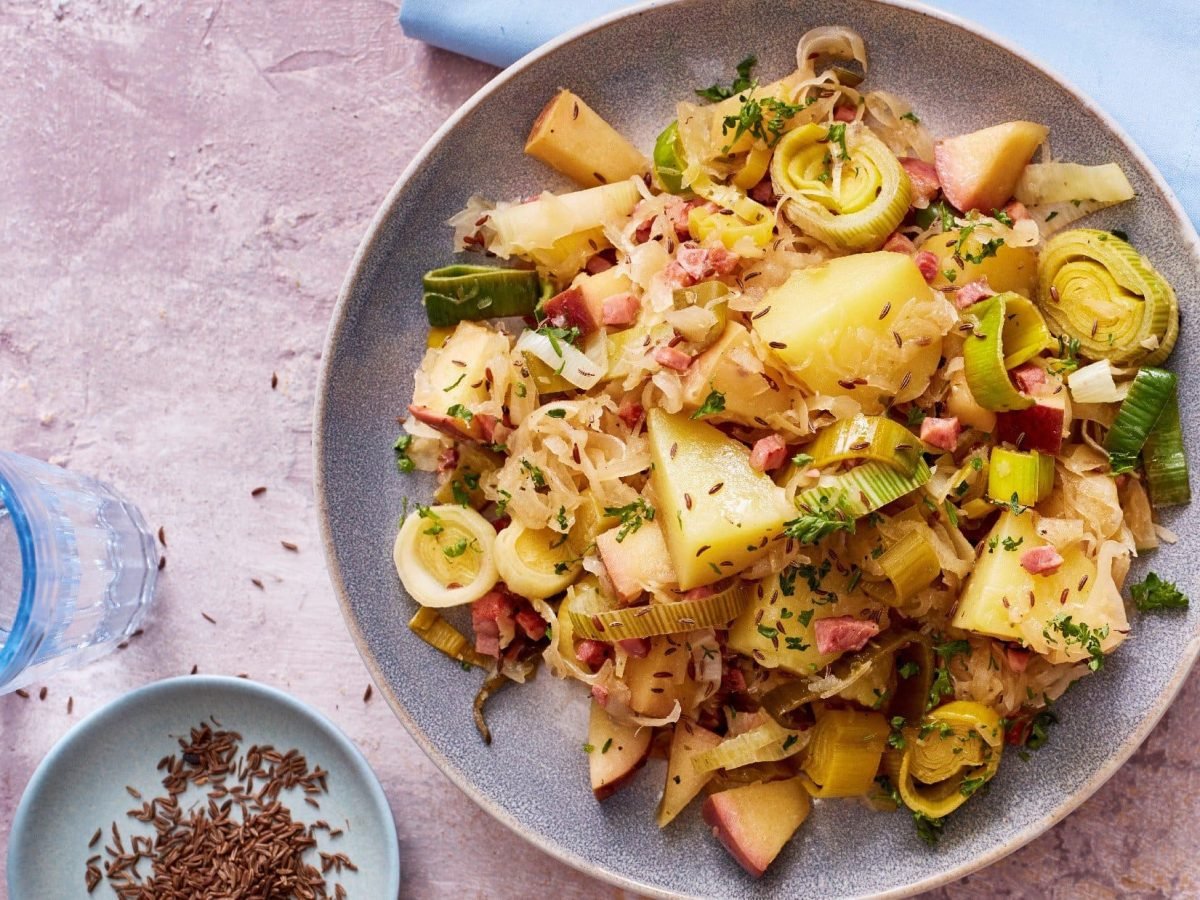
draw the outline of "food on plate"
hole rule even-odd
[[[1117,164],[1089,166],[1047,158],[1048,125],[1016,120],[935,140],[905,100],[869,85],[864,43],[847,28],[822,27],[800,39],[797,70],[760,84],[752,56],[737,66],[737,77],[682,98],[652,147],[638,148],[606,120],[604,99],[559,91],[535,122],[525,150],[576,184],[560,191],[494,201],[474,196],[451,222],[460,259],[429,272],[422,286],[431,332],[395,453],[399,469],[438,472],[434,502],[407,511],[395,542],[394,563],[407,593],[421,605],[411,629],[458,664],[487,672],[474,712],[485,740],[484,701],[504,683],[528,681],[540,663],[590,693],[591,717],[584,747],[593,793],[602,801],[637,777],[652,756],[667,760],[658,825],[699,810],[732,855],[755,877],[767,869],[816,804],[864,800],[881,809],[906,808],[927,840],[997,774],[1007,747],[1035,748],[1045,742],[1054,699],[1103,662],[1135,629],[1123,595],[1131,559],[1173,539],[1156,512],[1191,499],[1174,376],[1165,366],[1179,331],[1179,306],[1171,286],[1125,235],[1075,225],[1082,216],[1135,195]],[[1187,605],[1180,591],[1153,575],[1129,590],[1145,612]]]

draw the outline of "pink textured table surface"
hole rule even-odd
[[[0,842],[34,766],[73,723],[134,686],[190,671],[247,675],[290,691],[331,717],[360,745],[382,779],[399,827],[406,896],[597,896],[621,894],[544,856],[477,810],[426,759],[379,698],[362,700],[369,678],[342,623],[319,550],[311,482],[311,413],[319,357],[330,312],[346,267],[378,202],[423,141],[494,70],[406,40],[394,25],[396,4],[377,0],[193,3],[67,0],[5,0],[0,6],[0,435],[1,445],[96,474],[136,498],[154,527],[164,526],[167,564],[145,634],[111,659],[51,682],[46,699],[0,696]],[[1192,678],[1178,702],[1133,760],[1095,797],[1039,841],[984,872],[938,893],[947,897],[1200,896],[1197,743],[1200,739],[1200,680]]]

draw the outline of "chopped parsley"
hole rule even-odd
[[[560,506],[555,518],[559,531],[563,533],[569,531],[570,526],[566,515],[565,506]]]
[[[784,534],[804,544],[816,543],[839,530],[853,533],[855,529],[855,521],[839,511],[831,510],[814,510],[785,523]]]
[[[842,161],[848,161],[850,157],[847,147],[846,140],[846,127],[845,123],[840,122],[830,125],[826,138],[827,143],[832,144],[837,146],[839,151],[839,159]]]
[[[786,649],[802,652],[808,649],[811,645],[804,643],[800,637],[789,636],[785,638]]]
[[[943,269],[943,275],[949,283],[953,284],[957,278],[957,271],[952,268]]]
[[[1163,580],[1157,574],[1150,572],[1143,581],[1131,587],[1131,593],[1137,609],[1144,612],[1188,608],[1189,600],[1177,587],[1174,583]]]
[[[586,753],[590,753],[594,752],[595,748],[592,744],[588,743],[584,743],[582,746],[583,751]]]
[[[982,777],[975,777],[973,778],[965,778],[960,784],[959,789],[961,794],[965,797],[970,797],[975,793],[986,783],[987,779]]]
[[[524,458],[521,458],[521,467],[526,473],[532,481],[536,489],[541,489],[547,486],[544,474],[541,469]]]
[[[1128,242],[1129,241],[1129,237],[1128,233],[1121,229],[1114,228],[1110,230],[1113,235],[1117,237],[1121,240]]]
[[[995,209],[993,212],[993,218],[1005,225],[1011,227],[1014,223],[1010,215],[1004,209]]]
[[[724,394],[714,389],[708,394],[703,403],[696,411],[691,414],[690,419],[701,419],[706,416],[715,414],[724,411],[726,407]]]
[[[906,719],[902,716],[895,716],[890,719],[891,731],[887,740],[887,745],[897,750],[901,750],[905,748],[907,742],[902,730],[906,723]]]
[[[757,628],[758,633],[763,637],[769,640],[776,638],[778,634],[777,628],[775,628],[760,624]]]
[[[920,666],[915,662],[910,660],[903,663],[898,667],[898,672],[901,678],[907,679],[918,673]]]
[[[518,398],[525,398],[527,395],[527,388],[524,382],[517,382],[514,389],[515,393]]]
[[[921,120],[914,112],[910,111],[900,115],[901,120],[906,120],[915,124],[919,124]]]
[[[507,506],[511,498],[511,493],[501,488],[498,492],[500,499],[496,501],[496,514],[497,518],[503,517],[506,513]]]
[[[752,76],[753,69],[758,61],[756,56],[751,54],[736,65],[736,76],[729,87],[724,87],[716,83],[707,88],[695,90],[696,95],[711,102],[718,102],[750,89],[755,85]]]
[[[1050,725],[1055,724],[1059,721],[1057,715],[1049,709],[1045,709],[1038,712],[1031,721],[1029,734],[1025,742],[1026,749],[1036,750],[1044,746],[1048,739],[1048,730]]]
[[[548,409],[546,415],[552,418],[559,419],[563,419],[566,415],[566,409],[561,408]]]
[[[907,426],[912,427],[920,425],[928,415],[921,407],[913,406],[908,411],[906,418]]]
[[[472,506],[470,493],[464,487],[463,482],[458,479],[453,479],[450,484],[453,501],[458,505],[465,507]],[[475,481],[476,487],[478,484],[478,476],[476,476]]]
[[[413,436],[409,434],[402,434],[396,440],[393,445],[393,449],[395,453],[395,460],[398,471],[402,473],[410,473],[414,471],[416,467],[414,461],[409,457],[408,452],[412,442]]]
[[[581,335],[580,328],[573,326],[566,328],[561,328],[544,325],[536,329],[536,333],[547,337],[554,352],[560,357],[564,356],[560,341],[574,345]]]
[[[942,662],[935,670],[935,676],[931,686],[926,708],[931,709],[939,704],[944,696],[953,695],[953,684],[950,676],[949,667],[956,655],[969,655],[971,651],[970,643],[965,640],[954,640],[934,645],[936,655],[941,658]]]
[[[798,738],[797,734],[790,734],[785,740],[782,748],[785,752],[789,750],[789,748],[797,742]]]
[[[943,827],[944,819],[940,818],[933,818],[913,810],[913,818],[917,833],[921,840],[931,847],[937,844]]]
[[[807,453],[801,452],[794,455],[791,459],[792,464],[799,468],[804,468],[810,466],[814,461],[814,457]]]
[[[431,522],[430,527],[424,530],[423,534],[434,536],[442,533],[445,529],[443,525],[440,516],[432,511],[428,506],[418,506],[417,509],[418,518],[427,519]]]
[[[601,754],[607,753],[611,746],[613,741],[613,740],[610,736],[605,742],[601,749]]]
[[[788,121],[808,104],[791,104],[773,97],[764,97],[760,99],[753,97],[753,91],[756,85],[752,84],[738,112],[723,119],[722,128],[723,135],[733,130],[733,136],[725,149],[729,149],[745,134],[761,140],[769,146],[773,146],[782,135]]]
[[[1062,637],[1064,646],[1069,648],[1073,643],[1089,655],[1088,668],[1093,672],[1102,669],[1104,661],[1104,654],[1100,643],[1109,636],[1110,630],[1108,624],[1095,629],[1082,622],[1075,622],[1073,616],[1060,613],[1054,617],[1043,631],[1043,636],[1049,643],[1058,643],[1049,633],[1054,630]]]
[[[467,537],[463,537],[450,545],[443,548],[443,552],[446,557],[451,558],[461,557],[467,550],[469,543]]]
[[[461,419],[468,424],[473,420],[473,412],[462,404],[455,404],[447,409],[446,414],[452,417]]]
[[[815,610],[809,609],[801,612],[798,616],[798,620],[803,627],[808,627],[812,619]]]
[[[604,507],[604,516],[613,516],[619,518],[621,524],[616,536],[616,540],[619,544],[631,533],[639,530],[644,521],[653,521],[655,517],[655,508],[647,503],[644,498],[639,497],[636,501],[621,507]]]
[[[1023,537],[1020,537],[1015,540],[1010,536],[1005,536],[1002,541],[1002,546],[1005,551],[1015,551],[1023,542]]]

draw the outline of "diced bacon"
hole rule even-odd
[[[458,450],[452,446],[440,450],[437,460],[437,473],[442,474],[453,471],[457,466],[459,457]]]
[[[650,638],[627,638],[617,642],[622,649],[630,656],[637,658],[646,658],[650,650]]]
[[[986,277],[964,283],[954,294],[954,303],[958,309],[964,309],[983,299],[993,296],[997,293],[990,287]]]
[[[813,625],[818,653],[826,654],[861,650],[870,639],[879,633],[879,625],[874,621],[861,619],[848,615],[818,619]]]
[[[438,413],[427,407],[411,404],[408,408],[409,413],[417,420],[452,438],[459,440],[477,440],[480,435],[480,428],[474,415],[469,422],[445,413]]]
[[[606,708],[609,698],[609,688],[605,685],[597,684],[592,686],[591,691],[592,696],[596,703],[602,708]]]
[[[1010,669],[1014,672],[1019,674],[1024,672],[1028,665],[1031,655],[1029,650],[1010,645],[1005,648],[1005,657]]]
[[[638,423],[642,420],[645,414],[644,408],[638,403],[627,400],[620,405],[617,411],[617,415],[623,424],[631,430],[637,427]]]
[[[1005,206],[1003,211],[1015,222],[1033,219],[1025,205],[1018,200],[1012,200]]]
[[[913,259],[927,283],[931,283],[937,278],[938,272],[938,257],[930,251],[919,251]]]
[[[940,180],[933,165],[918,158],[904,157],[899,160],[909,177],[912,188],[912,206],[921,209],[928,207],[940,190]]]
[[[476,651],[481,654],[499,658],[501,651],[510,644],[516,635],[516,625],[514,617],[517,606],[516,599],[504,591],[493,590],[473,603],[471,609],[472,625],[475,635]]]
[[[884,243],[881,249],[885,251],[910,255],[916,252],[915,244],[906,236],[899,232],[893,232]]]
[[[689,215],[692,209],[701,208],[714,212],[719,208],[713,203],[700,199],[694,199],[685,201],[672,197],[667,203],[666,212],[677,238],[683,242],[691,238],[690,232]]]
[[[840,105],[834,108],[834,120],[838,122],[849,123],[854,122],[856,118],[856,112],[854,108],[846,105]]]
[[[588,639],[579,642],[576,646],[576,658],[580,661],[594,670],[598,669],[608,658],[611,651],[610,645],[604,642]],[[607,698],[607,694],[604,701],[596,699],[603,705]]]
[[[921,422],[920,436],[922,441],[933,446],[948,452],[953,452],[957,445],[961,432],[961,423],[957,417],[940,418],[936,417],[927,417]]]
[[[609,327],[623,328],[633,324],[637,319],[640,309],[640,301],[635,295],[629,292],[623,292],[604,298],[602,305],[602,325]]]
[[[1019,449],[1036,450],[1050,454],[1056,454],[1061,450],[1065,412],[1063,406],[1053,403],[1036,402],[1033,406],[1024,409],[997,413],[993,435],[997,441],[1011,443]]]
[[[545,636],[547,624],[538,613],[531,609],[523,609],[514,616],[517,623],[528,638],[533,641],[539,641]]]
[[[740,668],[727,665],[723,671],[721,689],[728,693],[744,693],[747,689],[747,685],[744,674]]]
[[[499,442],[497,432],[504,427],[498,418],[494,415],[483,413],[478,413],[473,416],[473,420],[478,424],[483,441],[488,443]]]
[[[606,271],[615,265],[615,261],[609,258],[609,253],[607,251],[591,256],[585,265],[585,271],[590,275],[594,275]]]
[[[686,273],[698,281],[712,278],[716,276],[732,274],[740,260],[738,256],[721,246],[703,247],[688,241],[680,246],[675,260]]]
[[[787,447],[783,438],[775,434],[757,440],[752,449],[749,460],[750,466],[758,472],[767,472],[779,468],[787,460]]]
[[[779,198],[775,191],[772,180],[769,174],[747,192],[752,199],[761,204],[772,206],[776,204]]]
[[[663,346],[658,348],[654,351],[653,358],[662,366],[680,372],[686,371],[692,363],[692,357],[677,348]]]
[[[1053,546],[1046,545],[1026,550],[1020,555],[1020,564],[1026,571],[1036,575],[1048,575],[1057,571],[1063,563],[1063,558]]]
[[[1047,381],[1045,371],[1034,363],[1024,363],[1011,371],[1012,376],[1019,390],[1027,394],[1034,395],[1039,393],[1038,389],[1046,385]]]
[[[664,277],[668,287],[675,289],[689,287],[697,283],[698,279],[694,277],[685,270],[678,261],[672,261],[664,270]]]
[[[579,329],[580,333],[586,336],[596,331],[598,327],[589,305],[580,287],[571,287],[546,300],[542,307],[543,314],[553,326],[563,328],[574,327]]]
[[[506,515],[498,518],[491,523],[497,534],[504,530],[511,522],[511,517]]]

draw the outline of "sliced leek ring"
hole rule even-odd
[[[1177,339],[1179,328],[1178,300],[1171,286],[1132,245],[1108,232],[1089,229],[1072,229],[1049,239],[1039,258],[1039,303],[1053,333],[1078,340],[1080,356],[1093,360],[1108,359],[1117,366],[1156,365],[1167,359]]]
[[[826,709],[819,710],[802,768],[813,783],[810,793],[821,798],[864,796],[871,790],[882,758],[889,730],[886,718],[878,712]]]
[[[848,251],[877,250],[902,221],[911,201],[911,183],[899,161],[886,145],[865,126],[855,123],[845,125],[845,145],[849,159],[839,160],[840,145],[829,140],[834,127],[810,123],[789,131],[777,146],[770,166],[774,187],[786,196],[783,211],[802,231],[833,247]]]
[[[428,607],[420,607],[409,623],[410,630],[428,644],[454,660],[482,668],[488,668],[488,658],[478,653],[468,639],[436,611]]]
[[[495,561],[500,578],[512,592],[529,599],[545,599],[566,589],[578,576],[581,569],[581,561],[576,555],[567,536],[550,529],[530,529],[514,521],[502,530],[495,538]]]
[[[476,511],[455,504],[419,508],[408,515],[400,529],[395,542],[393,556],[395,567],[405,590],[422,606],[444,608],[470,603],[484,596],[498,581],[498,573],[495,561],[495,531],[491,524]]]
[[[972,701],[954,701],[931,711],[920,727],[910,726],[904,728],[905,745],[902,750],[888,752],[885,769],[895,782],[904,803],[911,809],[931,818],[940,818],[956,810],[980,787],[995,775],[1002,755],[1004,733],[999,715],[988,706]]]
[[[1018,391],[1008,376],[1005,337],[1009,331],[1008,306],[1011,302],[1018,309],[1024,299],[1012,292],[995,295],[977,304],[970,311],[975,320],[973,333],[966,337],[963,347],[963,357],[966,381],[972,395],[980,406],[991,411],[1008,411],[1028,408],[1034,404],[1034,399]],[[1019,332],[1023,337],[1029,334],[1022,328]]]
[[[902,603],[926,587],[942,573],[941,565],[932,541],[932,530],[927,526],[921,526],[903,536],[879,558],[878,563],[894,589],[894,603]]]
[[[732,211],[733,215],[709,210],[702,207],[693,208],[689,213],[689,232],[699,240],[703,241],[715,235],[730,251],[748,237],[757,248],[765,247],[772,240],[775,218],[771,210],[749,197],[739,187],[715,183],[702,175],[689,186],[696,194],[726,210]]]
[[[806,450],[813,458],[812,466],[822,468],[832,463],[847,460],[874,460],[888,465],[906,477],[912,477],[925,447],[923,442],[902,425],[884,416],[860,415],[840,420],[821,431],[817,438]]]
[[[614,609],[595,594],[590,596],[596,599],[589,604],[581,594],[572,606],[569,617],[577,634],[584,638],[613,642],[625,639],[682,633],[702,628],[724,628],[741,612],[750,596],[742,581],[735,580],[731,586],[710,596],[697,600],[659,603],[643,606]]]
[[[1004,355],[1004,365],[1006,369],[1012,369],[1035,357],[1043,351],[1056,346],[1043,317],[1033,302],[1015,292],[1006,295],[1006,314],[1001,337]]]
[[[910,476],[903,475],[890,465],[872,460],[841,473],[823,476],[818,485],[801,491],[794,499],[798,509],[811,511],[836,510],[850,519],[858,519],[918,489],[931,479],[931,471],[924,459],[918,459],[916,467]]]
[[[699,774],[721,769],[732,769],[757,763],[779,761],[800,752],[808,743],[809,732],[786,729],[769,716],[766,722],[739,735],[724,740],[716,746],[693,757],[693,766]]]

